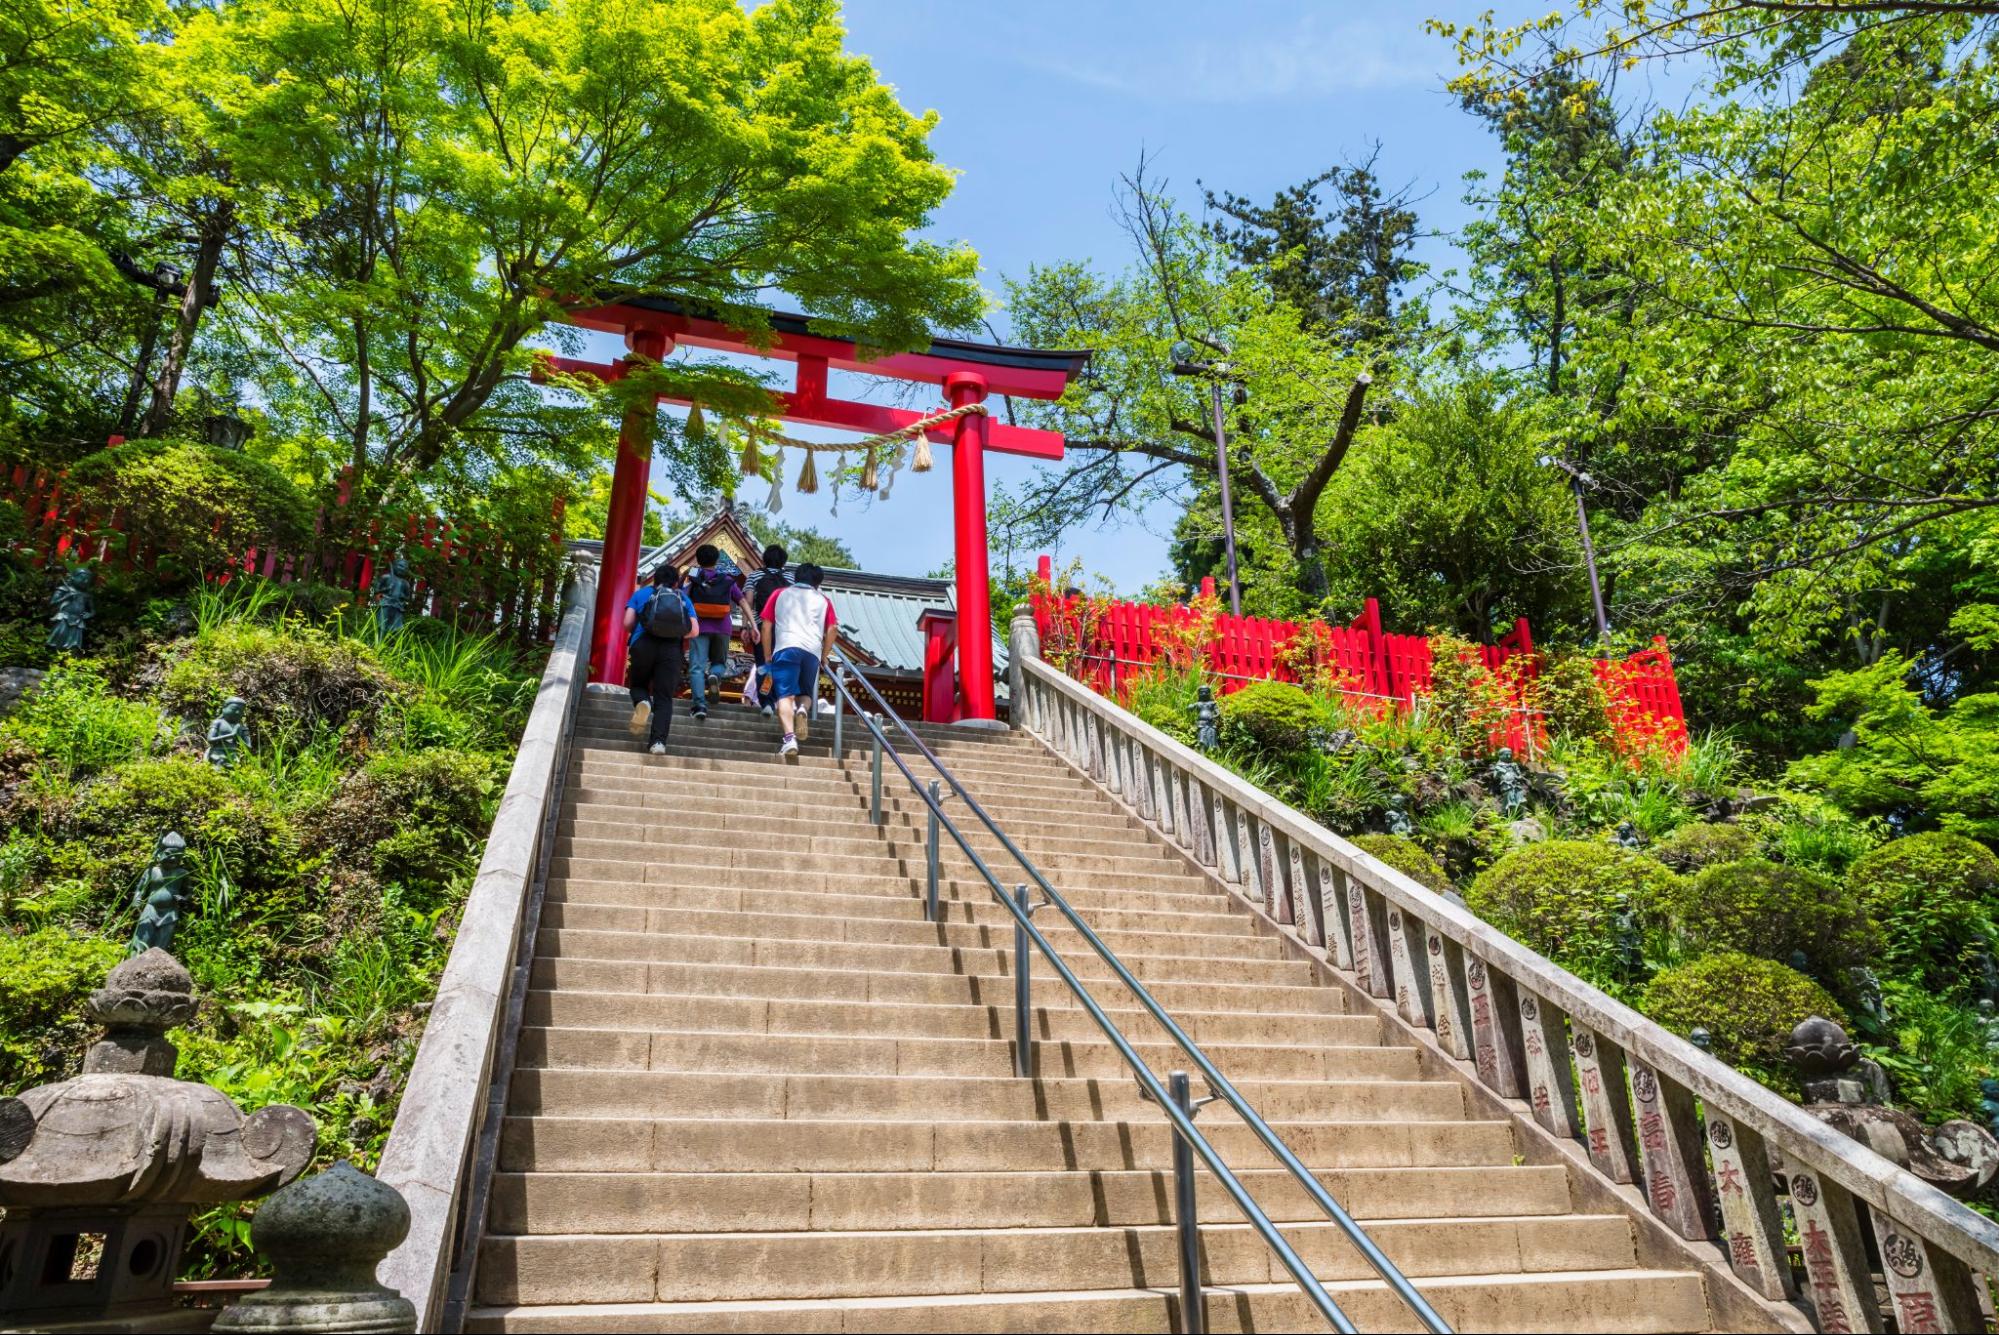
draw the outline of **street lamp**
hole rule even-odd
[[[1590,475],[1557,456],[1543,454],[1537,459],[1540,466],[1557,468],[1569,477],[1576,499],[1581,540],[1590,584],[1599,642],[1608,642],[1610,635],[1586,512],[1585,488],[1595,485]]]
[[[1241,616],[1240,596],[1222,395],[1222,380],[1231,369],[1226,362],[1207,362],[1198,360],[1200,349],[1183,339],[1172,346],[1172,372],[1175,376],[1204,378],[1208,381],[1220,487],[1220,498],[1224,533],[1231,615]]]

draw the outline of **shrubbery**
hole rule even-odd
[[[1355,846],[1431,890],[1441,893],[1453,890],[1452,883],[1434,857],[1410,839],[1391,835],[1366,834],[1355,836],[1351,841]]]
[[[1321,715],[1311,696],[1299,687],[1279,681],[1254,682],[1220,699],[1223,740],[1274,757],[1306,748],[1314,728],[1320,724]]]
[[[1697,1026],[1709,1031],[1713,1054],[1779,1089],[1793,1085],[1782,1049],[1794,1027],[1814,1014],[1845,1023],[1845,1015],[1833,997],[1818,984],[1784,964],[1735,952],[1722,952],[1659,972],[1644,990],[1640,1009],[1669,1029],[1686,1036]]]
[[[432,890],[442,885],[476,845],[490,817],[490,804],[497,787],[498,765],[488,756],[441,750],[381,756],[345,778],[314,824],[314,842],[337,859],[359,860],[384,879]]]
[[[79,1070],[86,1045],[96,1035],[79,1011],[90,991],[102,985],[107,972],[124,954],[114,942],[75,934],[62,928],[46,928],[16,936],[0,931],[0,1090],[10,1091],[71,1076]]]
[[[1679,826],[1664,837],[1651,850],[1653,856],[1672,869],[1685,873],[1696,872],[1711,865],[1740,861],[1758,856],[1762,846],[1754,832],[1740,825],[1694,822]]]
[[[1714,865],[1678,883],[1672,911],[1681,940],[1690,955],[1735,951],[1789,963],[1794,952],[1803,952],[1808,972],[1832,980],[1842,969],[1870,961],[1877,946],[1873,928],[1853,891],[1825,876],[1759,858]]]
[[[165,563],[185,575],[224,568],[255,544],[285,548],[302,540],[311,530],[311,506],[285,473],[245,454],[188,440],[158,439],[129,442],[79,459],[69,470],[68,485],[82,502],[118,510],[123,531],[143,546],[155,548]]]
[[[1962,995],[1980,978],[1978,957],[1995,949],[1995,910],[1999,910],[1999,859],[1981,844],[1958,834],[1935,832],[1908,836],[1888,843],[1857,859],[1849,875],[1850,884],[1882,929],[1885,945],[1884,958],[1892,968],[1911,970],[1940,993]]]
[[[203,723],[232,695],[247,700],[255,735],[302,734],[321,729],[371,728],[386,701],[404,690],[364,644],[294,618],[273,625],[231,620],[197,637],[171,645],[161,654],[160,695],[168,709]]]
[[[1650,936],[1675,896],[1678,878],[1656,860],[1604,843],[1559,839],[1515,849],[1475,879],[1465,897],[1472,911],[1525,944],[1600,986],[1632,981],[1627,937],[1633,929]]]

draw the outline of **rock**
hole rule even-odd
[[[1546,831],[1538,819],[1531,817],[1526,817],[1509,823],[1506,827],[1509,837],[1515,846],[1545,841],[1548,836]]]
[[[272,1262],[275,1274],[270,1288],[247,1295],[215,1320],[213,1331],[402,1333],[416,1331],[417,1315],[411,1302],[375,1280],[376,1265],[409,1234],[410,1208],[398,1192],[342,1161],[327,1171],[282,1189],[261,1206],[252,1221],[251,1242],[257,1252]]]
[[[43,670],[23,667],[0,668],[0,718],[10,714],[22,698],[37,688],[46,675]]]

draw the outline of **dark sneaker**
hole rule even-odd
[[[698,707],[691,711],[691,716],[697,720],[705,720],[707,717],[707,709]]]

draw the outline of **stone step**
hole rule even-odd
[[[525,1234],[730,1232],[1078,1227],[1171,1224],[1172,1173],[1143,1169],[1041,1172],[669,1173],[494,1173],[492,1228],[497,1232]],[[1556,1165],[1518,1167],[1345,1169],[1314,1171],[1313,1176],[1356,1219],[1560,1215],[1571,1208],[1566,1169]],[[1274,1222],[1318,1221],[1323,1211],[1286,1171],[1254,1169],[1236,1175]],[[1217,1180],[1200,1167],[1199,1212],[1202,1222],[1231,1223],[1241,1216]]]
[[[1015,984],[1011,977],[989,974],[928,973],[889,975],[869,971],[654,962],[637,953],[649,938],[636,934],[558,932],[537,947],[564,953],[536,955],[531,968],[531,985],[542,987],[582,986],[594,991],[649,992],[782,999],[976,1004],[1011,1001]],[[1159,981],[1146,981],[1147,990],[1169,1013],[1185,1005],[1194,1009],[1341,1013],[1344,995],[1331,987]],[[1031,980],[1035,1004],[1042,1006],[1080,1006],[1072,992],[1043,967],[1039,980]],[[1083,978],[1099,1005],[1124,1009],[1143,1009],[1123,986],[1107,979]],[[601,953],[614,948],[634,952],[621,957]]]
[[[637,791],[669,793],[686,802],[716,788],[740,789],[739,801],[761,800],[775,806],[841,803],[850,809],[868,799],[871,780],[865,767],[850,762],[844,772],[833,768],[786,764],[773,755],[769,760],[616,753],[586,750],[575,753],[570,773],[576,781],[595,786],[623,786]],[[1017,780],[971,786],[972,794],[981,806],[995,813],[1088,814],[1117,810],[1109,798],[1089,790],[1053,791],[1037,781]],[[907,801],[913,810],[923,806],[900,773],[891,769],[884,774],[884,800]]]
[[[931,1296],[689,1303],[589,1303],[524,1307],[482,1306],[468,1312],[467,1332],[510,1331],[548,1335],[601,1331],[611,1335],[707,1331],[940,1333],[962,1335],[1032,1332],[1169,1332],[1180,1330],[1177,1288],[1164,1287],[1043,1292],[985,1292]],[[1619,1331],[1632,1335],[1710,1330],[1701,1277],[1694,1272],[1626,1269],[1426,1278],[1417,1287],[1448,1324],[1461,1331],[1553,1333]],[[1208,1331],[1214,1333],[1324,1330],[1325,1320],[1289,1282],[1219,1288],[1204,1293]],[[1399,1299],[1378,1280],[1349,1280],[1325,1286],[1356,1328],[1372,1332],[1416,1331],[1421,1328]]]
[[[616,861],[633,868],[676,865],[727,866],[750,869],[776,878],[791,872],[832,871],[921,874],[926,866],[922,845],[909,846],[903,854],[880,838],[865,834],[837,837],[794,836],[778,830],[765,843],[753,840],[710,842],[666,838],[581,838],[559,832],[553,844],[554,857]],[[1173,866],[1160,857],[1047,854],[1033,860],[1054,883],[1086,878],[1114,883],[1126,876],[1166,876]],[[1017,874],[1017,863],[988,863],[1002,876]],[[954,845],[950,862],[957,868],[968,864]]]
[[[983,1228],[887,1231],[488,1236],[480,1257],[478,1301],[509,1304],[529,1295],[542,1302],[707,1302],[752,1299],[816,1299],[1013,1291],[1105,1289],[1178,1284],[1177,1234],[1169,1226],[1141,1225],[1123,1228]],[[1602,1270],[1633,1266],[1636,1258],[1629,1221],[1618,1215],[1553,1216],[1372,1220],[1372,1240],[1408,1275],[1511,1275],[1527,1269]],[[1203,1283],[1220,1286],[1290,1281],[1265,1240],[1244,1223],[1215,1223],[1201,1229]],[[1280,1230],[1322,1283],[1372,1278],[1368,1263],[1334,1223],[1294,1223]]]
[[[920,861],[906,865],[886,857],[871,869],[827,870],[821,867],[785,872],[780,876],[758,867],[688,863],[634,865],[622,860],[551,856],[549,873],[551,880],[574,879],[667,885],[705,885],[729,888],[805,891],[828,890],[844,893],[875,893],[898,889],[927,874]],[[1100,878],[1095,882],[1102,890],[1183,894],[1220,909],[1230,902],[1217,892],[1202,893],[1193,888],[1200,884],[1180,875],[1125,875]],[[950,883],[989,901],[992,893],[989,881],[955,877]],[[1005,867],[993,866],[994,876],[1004,885],[1027,879],[1017,870],[1008,878]]]
[[[906,1118],[936,1121],[1129,1120],[1150,1108],[1134,1080],[1060,1077],[872,1076],[757,1073],[694,1075],[673,1072],[519,1069],[511,1085],[509,1111],[519,1115],[753,1118],[807,1122]],[[1454,1081],[1346,1081],[1342,1082],[1245,1080],[1234,1082],[1242,1097],[1265,1119],[1458,1121],[1466,1114],[1463,1090]],[[1234,1119],[1227,1110],[1215,1105],[1202,1114],[1217,1122]]]
[[[523,1068],[677,1071],[696,1073],[762,1072],[873,1075],[1006,1075],[1012,1071],[1013,1042],[999,1039],[787,1035],[763,1033],[645,1032],[628,1028],[564,1026],[522,1028],[516,1062]],[[1359,1045],[1350,1048],[1214,1044],[1203,1050],[1229,1079],[1417,1080],[1420,1069],[1415,1049]],[[1036,1043],[1039,1073],[1054,1077],[1130,1078],[1130,1068],[1106,1038]],[[1156,1071],[1188,1064],[1180,1048],[1165,1043],[1136,1043],[1139,1058]]]
[[[653,844],[672,843],[762,846],[770,831],[747,825],[735,811],[650,811],[622,820],[596,810],[584,816],[571,803],[557,823],[557,834],[580,839],[638,840]],[[784,837],[806,841],[799,846],[814,848],[826,846],[820,841],[866,839],[878,845],[921,850],[928,841],[922,818],[897,815],[884,827],[874,827],[855,812],[835,817],[829,813],[822,817],[787,819],[781,828]],[[1079,855],[1102,857],[1137,857],[1185,867],[1178,853],[1150,841],[1116,838],[1090,839],[1072,825],[1058,837],[1052,833],[1036,838],[1008,828],[1008,836],[1033,858]],[[987,830],[959,825],[981,857],[1002,856],[1004,848]],[[963,858],[962,847],[945,831],[939,848],[949,857]]]
[[[677,712],[667,740],[669,756],[724,758],[742,757],[778,765],[777,746],[782,736],[774,723],[767,728],[715,730],[712,718],[704,725]],[[1046,756],[1010,750],[938,752],[939,761],[960,781],[974,784],[979,776],[1025,776],[1069,787],[1086,787],[1089,783],[1073,770],[1052,764]],[[575,738],[579,751],[617,755],[637,755],[649,745],[649,732],[632,734],[622,722],[612,727],[594,724],[580,728]],[[833,766],[830,723],[814,726],[809,737],[800,740],[799,760],[781,763],[797,766]],[[906,745],[895,748],[907,766],[924,780],[940,776],[935,765],[914,748]],[[864,738],[849,735],[842,755],[848,763],[872,764],[872,749]],[[901,773],[885,753],[884,769]]]
[[[653,1172],[1056,1171],[1088,1164],[1109,1168],[1170,1169],[1172,1133],[1155,1110],[1147,1120],[1129,1122],[829,1121],[815,1123],[806,1135],[786,1120],[652,1120],[605,1117],[509,1117],[504,1124],[499,1167],[512,1172]],[[1282,1141],[1309,1168],[1510,1166],[1517,1149],[1512,1125],[1503,1121],[1457,1122],[1285,1122],[1272,1125]],[[1232,1119],[1202,1129],[1232,1168],[1276,1168],[1277,1160],[1246,1125]]]
[[[536,1025],[673,1030],[687,1032],[802,1034],[1011,1039],[1014,1021],[1010,994],[1004,1004],[972,1005],[962,1003],[877,1005],[863,1001],[798,1000],[596,991],[573,986],[562,990],[532,989],[528,994],[523,1022]],[[1384,1025],[1377,1014],[1238,1012],[1176,1009],[1171,1015],[1195,1043],[1238,1043],[1344,1047],[1379,1044]],[[1064,1041],[1099,1039],[1102,1031],[1082,1008],[1035,1006],[1029,1017],[1037,1039]],[[1105,1007],[1107,1016],[1133,1042],[1166,1037],[1144,1011]]]
[[[867,779],[862,775],[858,787],[850,785],[844,793],[827,787],[803,796],[789,791],[759,790],[737,795],[720,809],[745,829],[754,828],[755,812],[779,812],[784,819],[867,819]],[[600,773],[593,777],[572,771],[565,785],[565,799],[605,813],[607,819],[618,819],[618,813],[635,810],[683,811],[695,802],[702,789],[659,783],[638,785]],[[1121,830],[1135,838],[1143,835],[1143,823],[1117,808],[1095,808],[1080,822],[1074,805],[1044,803],[1031,807],[990,802],[980,795],[980,802],[1010,833],[1088,829],[1094,838]],[[922,819],[928,809],[913,800],[907,813],[889,803],[891,814],[906,814],[910,820]]]

